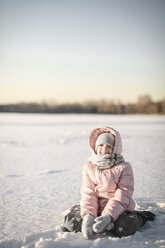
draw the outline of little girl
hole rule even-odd
[[[66,215],[64,220],[63,231],[72,231],[76,232],[81,231],[85,239],[93,239],[96,233],[110,233],[118,237],[128,236],[134,233],[149,220],[154,220],[155,215],[148,211],[134,211],[135,205],[134,201],[132,197],[134,189],[134,180],[133,171],[131,165],[125,161],[122,155],[122,144],[120,134],[113,128],[105,127],[107,128],[97,128],[92,131],[90,138],[90,144],[92,151],[92,153],[88,161],[84,166],[81,193],[81,198],[80,205],[77,205],[71,208],[70,212]]]

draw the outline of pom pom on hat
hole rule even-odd
[[[95,151],[97,151],[98,146],[104,144],[106,144],[113,148],[114,147],[115,139],[114,135],[113,135],[110,133],[103,133],[99,135],[96,141],[95,146]]]

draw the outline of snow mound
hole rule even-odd
[[[54,229],[39,233],[28,236],[22,240],[18,240],[14,239],[5,241],[0,243],[0,248],[107,248],[111,247],[112,248],[116,248],[120,247],[125,248],[131,247],[132,248],[144,248],[142,247],[151,248],[149,247],[156,248],[161,248],[165,247],[165,228],[164,230],[165,222],[165,203],[153,203],[145,202],[147,203],[141,201],[142,207],[138,204],[136,205],[138,210],[143,210],[144,208],[151,211],[156,214],[156,219],[152,222],[148,222],[137,232],[134,235],[122,238],[116,238],[103,235],[98,235],[92,240],[85,240],[82,235],[82,233],[75,233],[63,232],[60,225],[56,226]]]

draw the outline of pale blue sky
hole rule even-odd
[[[40,101],[44,100],[49,101],[67,102],[82,101],[90,99],[96,100],[105,99],[116,99],[124,102],[135,101],[139,95],[150,94],[154,100],[162,99],[165,95],[165,14],[165,0],[66,0],[0,0],[0,103],[27,101]]]

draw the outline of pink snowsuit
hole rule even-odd
[[[81,199],[80,203],[81,209],[81,217],[83,218],[86,214],[90,214],[96,217],[104,212],[110,214],[114,221],[118,218],[121,213],[127,210],[132,211],[134,210],[135,206],[132,196],[134,189],[134,178],[132,169],[131,165],[127,162],[122,162],[115,165],[107,169],[98,169],[95,165],[89,162],[84,165],[83,176],[81,192]],[[95,153],[95,143],[99,135],[106,132],[111,133],[115,136],[115,143],[113,153],[121,154],[122,150],[122,144],[120,134],[115,130],[111,128],[98,128],[93,130],[90,137],[90,146]]]

